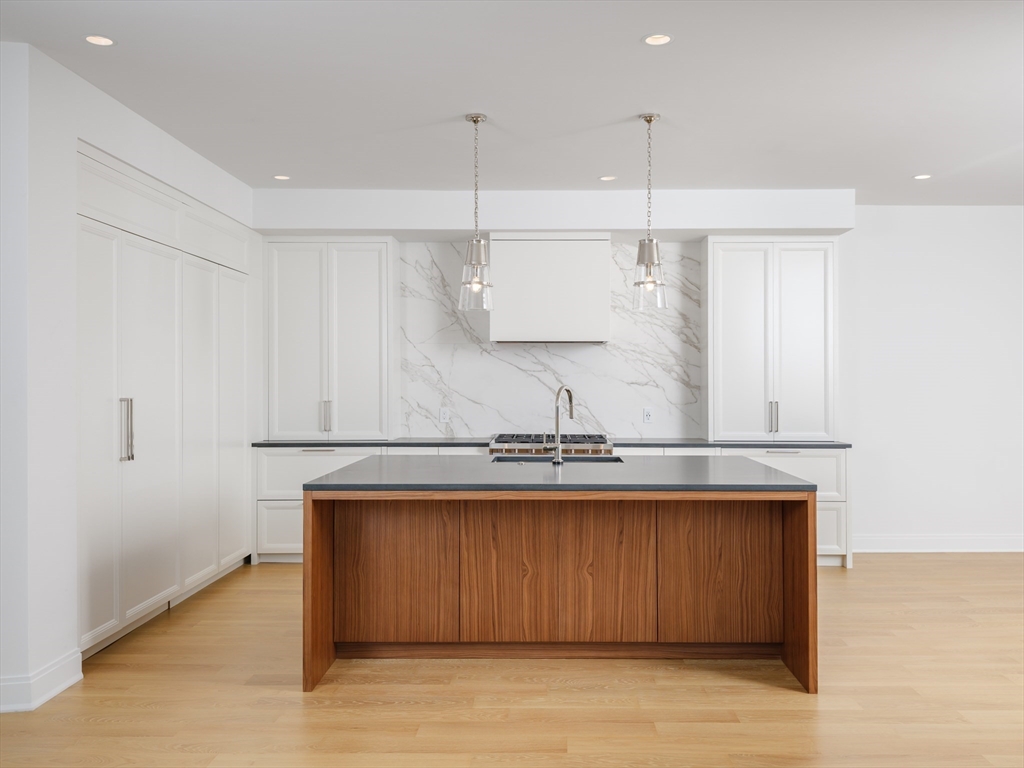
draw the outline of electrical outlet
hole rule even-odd
[[[439,421],[446,424],[450,422],[450,409],[447,407],[441,407],[439,411]]]
[[[654,419],[653,409],[649,407],[645,407],[643,410],[643,423],[653,423]]]

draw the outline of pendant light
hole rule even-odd
[[[661,117],[657,114],[644,114],[639,116],[647,125],[647,238],[639,241],[637,260],[635,271],[633,308],[640,311],[665,308],[667,304],[664,278],[657,239],[652,238],[651,212],[652,208],[652,124]]]
[[[488,311],[492,309],[491,287],[489,269],[488,242],[480,238],[479,223],[479,124],[487,120],[485,114],[466,114],[466,120],[474,124],[474,237],[468,244],[459,297],[459,309],[463,311],[470,310],[481,310]]]

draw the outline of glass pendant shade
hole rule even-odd
[[[472,310],[481,310],[488,311],[492,309],[491,285],[489,269],[488,242],[479,238],[475,238],[468,243],[466,260],[464,265],[459,300],[459,310],[463,311]]]
[[[634,295],[633,308],[637,310],[660,309],[667,307],[665,283],[657,239],[647,238],[639,242],[634,284]]]

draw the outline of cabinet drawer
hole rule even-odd
[[[846,541],[846,503],[824,503],[817,506],[817,554],[822,555],[843,555],[847,554]]]
[[[782,447],[773,449],[722,449],[722,456],[745,456],[817,485],[817,498],[819,502],[846,501],[846,458],[844,449],[787,449]]]
[[[257,505],[257,526],[258,530],[257,551],[261,554],[274,554],[303,553],[303,501],[259,501]]]
[[[258,471],[258,499],[302,499],[302,484],[371,455],[380,455],[381,447],[326,447],[322,448],[259,448]]]
[[[667,447],[663,450],[666,456],[716,456],[721,454],[721,449],[716,447]]]
[[[442,446],[438,448],[439,455],[489,455],[489,446]]]
[[[665,454],[665,449],[660,447],[616,447],[612,447],[614,455],[627,456],[661,456]]]

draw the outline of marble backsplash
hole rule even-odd
[[[554,393],[561,382],[572,388],[576,399],[576,421],[563,420],[563,432],[602,432],[615,437],[703,437],[700,409],[700,347],[701,343],[699,243],[661,243],[669,306],[668,310],[642,313],[632,310],[632,285],[636,245],[612,243],[611,339],[607,344],[573,343],[493,343],[488,340],[488,313],[461,313],[456,306],[466,243],[401,243],[401,395],[400,436],[484,436],[499,432],[540,432],[553,430]],[[450,423],[440,423],[439,408],[450,408]],[[643,423],[643,408],[653,408],[653,422]]]

